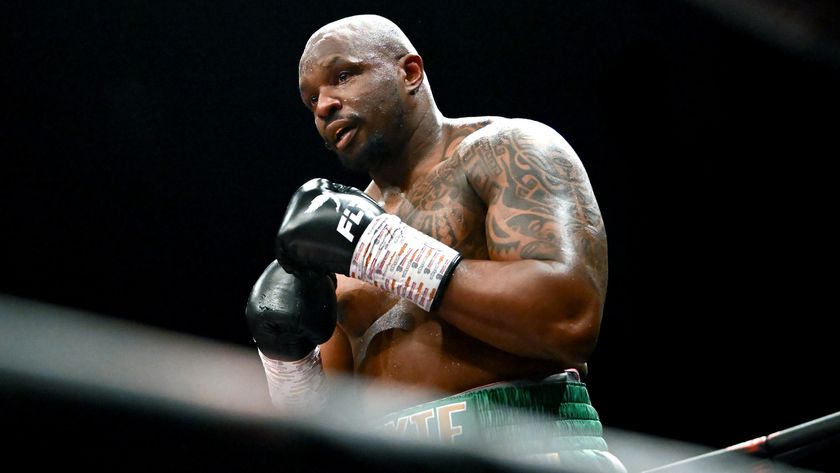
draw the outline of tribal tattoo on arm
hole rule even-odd
[[[599,208],[586,172],[578,157],[565,140],[550,129],[527,125],[520,127],[505,127],[469,142],[462,151],[462,161],[467,178],[475,191],[487,205],[486,228],[486,240],[490,259],[498,260],[515,260],[526,259],[551,260],[585,268],[603,294],[606,290],[608,273],[606,232]]]

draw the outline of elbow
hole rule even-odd
[[[586,363],[594,350],[599,336],[603,306],[603,299],[595,286],[587,282],[568,278],[557,283],[553,304],[554,308],[545,331],[547,342],[548,354],[551,358],[570,365]]]
[[[552,358],[570,365],[576,365],[586,363],[594,350],[598,338],[600,327],[599,321],[591,313],[583,313],[555,323],[550,332],[550,354]]]
[[[580,365],[586,363],[594,350],[598,339],[599,329],[599,323],[592,314],[580,314],[575,317],[555,322],[546,330],[545,345],[546,350],[545,357],[570,366]]]

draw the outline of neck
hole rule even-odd
[[[370,172],[370,176],[379,188],[383,189],[396,187],[403,191],[411,187],[412,183],[439,162],[445,151],[445,136],[447,132],[446,120],[432,102],[414,122],[416,125],[408,129],[405,144],[399,154],[375,170]]]

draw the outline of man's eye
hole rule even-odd
[[[316,105],[318,101],[318,97],[314,95],[309,97],[309,102],[311,106],[315,106]]]

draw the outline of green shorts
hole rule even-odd
[[[598,414],[591,404],[587,389],[575,370],[568,370],[539,381],[524,381],[495,383],[388,414],[377,422],[378,429],[398,437],[437,441],[456,446],[486,448],[493,452],[512,458],[528,459],[583,471],[624,472],[624,468],[616,457],[609,453]]]

